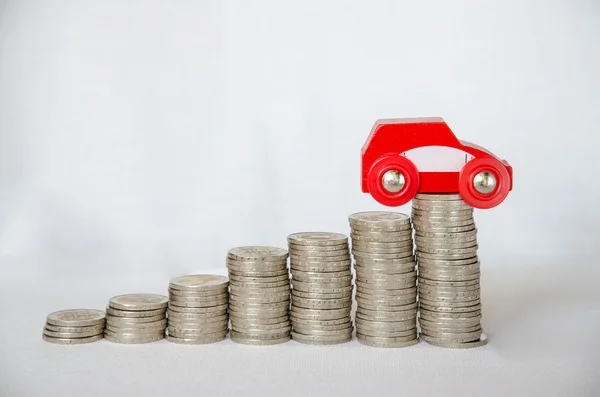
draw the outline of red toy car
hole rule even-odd
[[[483,209],[493,208],[502,202],[512,189],[513,170],[510,165],[482,147],[457,139],[442,118],[414,118],[412,119],[390,119],[377,121],[362,149],[362,191],[371,194],[376,201],[390,207],[406,204],[418,193],[458,193],[464,201],[473,207]]]

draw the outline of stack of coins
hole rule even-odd
[[[225,339],[228,332],[228,320],[227,309],[229,297],[228,289],[229,283],[226,277],[215,275],[188,275],[172,279],[169,286],[168,322],[167,335],[166,339],[172,342],[184,344],[205,344],[217,342]]]
[[[166,316],[166,311],[168,300],[166,296],[151,294],[128,294],[114,297],[110,299],[109,304],[106,309],[106,320],[105,339],[111,342],[129,344],[137,344],[148,343],[160,340],[164,338],[167,323]]]
[[[421,337],[430,344],[450,348],[464,348],[481,346],[487,344],[487,337],[483,334],[481,324],[480,277],[480,265],[477,253],[477,231],[473,216],[473,209],[456,194],[440,195],[418,194],[412,204],[412,220],[415,230],[419,276],[419,296]]]
[[[97,341],[103,338],[103,334],[105,329],[105,312],[91,309],[72,309],[55,312],[48,315],[42,337],[46,341],[51,343],[68,345],[75,344],[83,344]]]
[[[417,321],[417,289],[416,285],[417,275],[411,224],[409,215],[400,213],[375,211],[356,213],[349,216],[352,242],[352,251],[355,260],[357,313],[356,318],[357,338],[360,343],[375,347],[399,348],[413,345],[418,342]]]
[[[288,235],[288,241],[292,279],[292,304],[291,308],[292,332],[292,339],[300,343],[324,345],[339,344],[352,340],[353,326],[351,315],[353,286],[352,282],[351,261],[347,236],[342,234],[322,232],[307,232]]]
[[[230,291],[229,312],[231,323],[231,338],[234,342],[251,345],[272,345],[286,342],[290,340],[291,323],[289,317],[290,295],[289,270],[287,264],[288,252],[284,249],[275,247],[250,246],[230,249],[226,258],[230,283]]]

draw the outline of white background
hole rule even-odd
[[[600,379],[600,312],[598,254],[600,185],[598,160],[600,113],[600,6],[597,1],[274,1],[0,1],[0,382],[0,396],[156,396],[160,395],[423,396],[597,396]],[[101,342],[76,348],[43,344],[40,333],[47,312],[74,307],[104,308],[110,296],[132,292],[165,292],[170,278],[196,272],[225,274],[224,256],[229,248],[239,245],[286,245],[287,234],[302,231],[348,232],[347,216],[352,212],[387,209],[360,191],[360,149],[377,118],[443,116],[458,137],[481,145],[509,161],[515,170],[514,191],[497,209],[476,212],[479,233],[485,332],[491,337],[488,347],[468,351],[446,350],[423,345],[397,350],[372,349],[354,342],[336,347],[309,347],[292,342],[274,347],[250,348],[228,342],[191,348],[162,342],[153,345],[123,346]]]

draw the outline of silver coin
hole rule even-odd
[[[220,307],[220,306],[228,303],[229,299],[225,298],[214,301],[200,301],[172,299],[168,304],[172,307],[195,308],[207,308]]]
[[[450,213],[456,213],[463,214],[468,213],[472,215],[474,211],[474,209],[468,205],[459,203],[458,205],[454,204],[455,205],[441,205],[437,204],[437,205],[428,204],[424,205],[420,203],[412,205],[411,212],[412,214],[417,213],[425,213],[423,214],[431,213],[435,214],[439,213],[443,214]]]
[[[307,319],[301,318],[290,314],[290,319],[292,324],[296,324],[301,326],[310,327],[315,327],[322,326],[326,327],[340,325],[350,323],[352,322],[350,316],[345,316],[341,318],[337,319],[329,320],[317,320]]]
[[[411,215],[412,221],[417,220],[439,222],[443,222],[447,221],[451,222],[458,221],[472,220],[474,219],[472,210],[466,210],[462,211],[446,211],[442,212],[426,211],[413,211]]]
[[[257,271],[237,270],[237,268],[233,268],[228,266],[228,275],[247,277],[273,277],[285,275],[289,273],[289,269],[285,266],[278,270],[268,271]]]
[[[352,291],[348,292],[336,293],[327,294],[315,293],[309,293],[293,290],[291,295],[293,299],[295,296],[296,298],[319,299],[335,299],[352,298]]]
[[[199,331],[197,330],[182,330],[185,332],[178,332],[174,330],[168,330],[167,335],[178,338],[185,339],[193,338],[204,339],[216,339],[224,337],[229,333],[229,329],[222,329],[220,330]]]
[[[43,334],[42,335],[42,339],[47,342],[55,344],[68,345],[84,344],[98,341],[104,338],[104,334],[101,334],[89,337],[77,338],[61,338],[53,337]]]
[[[288,283],[280,287],[266,288],[257,288],[253,287],[245,288],[232,287],[230,295],[233,296],[243,297],[246,296],[251,297],[276,295],[289,294],[292,286]]]
[[[421,291],[429,292],[433,291],[444,292],[448,293],[455,292],[466,292],[479,291],[481,286],[476,285],[461,287],[452,287],[432,286],[420,283],[418,287],[420,292]]]
[[[237,247],[233,248],[228,251],[228,257],[234,259],[241,260],[264,261],[276,261],[285,259],[288,255],[288,251],[282,248],[265,246],[247,246],[243,247]]]
[[[464,334],[462,333],[476,332],[481,330],[481,325],[482,324],[478,323],[474,325],[458,324],[441,324],[443,325],[427,322],[429,323],[420,323],[420,327],[423,334],[428,335],[438,333],[445,333],[452,334],[457,333]]]
[[[291,264],[294,264],[298,262],[318,262],[322,263],[335,262],[350,260],[351,256],[349,251],[345,251],[347,252],[342,255],[334,256],[321,256],[319,257],[315,256],[311,256],[291,254],[290,257]]]
[[[409,288],[416,284],[416,276],[414,274],[408,277],[394,279],[393,281],[386,281],[369,278],[357,277],[355,283],[356,281],[357,288],[374,289],[382,289],[384,290]]]
[[[467,312],[456,312],[458,313],[450,312],[442,312],[432,311],[424,309],[419,314],[426,317],[433,321],[434,320],[450,321],[453,320],[468,320],[471,318],[476,317],[481,319],[482,315],[482,311],[480,309]]]
[[[329,345],[345,343],[351,341],[352,337],[352,333],[346,333],[339,335],[329,336],[306,335],[296,332],[291,332],[292,340],[304,344],[325,345]]]
[[[304,298],[294,297],[293,302],[296,307],[301,307],[311,309],[341,309],[352,306],[352,298],[332,299],[310,299]]]
[[[170,295],[170,301],[193,302],[216,302],[224,299],[228,299],[230,293],[226,292],[218,295],[208,296],[192,296]]]
[[[419,277],[423,279],[435,280],[440,281],[465,281],[478,280],[480,277],[480,273],[470,274],[460,274],[438,273],[432,273],[427,271],[419,269]]]
[[[437,241],[422,241],[417,239],[416,242],[417,246],[417,250],[423,252],[437,252],[437,250],[457,250],[476,247],[478,245],[476,240],[459,243],[444,243]],[[457,251],[453,253],[458,253]]]
[[[415,228],[415,234],[429,233],[438,235],[441,234],[459,233],[476,231],[477,229],[475,223],[470,224],[463,226],[437,225],[423,225],[419,223],[413,225]]]
[[[112,330],[116,332],[127,332],[121,329],[133,329],[141,331],[145,329],[149,330],[158,329],[166,327],[167,323],[166,319],[158,321],[143,323],[125,323],[121,322],[117,323],[113,323],[109,322],[106,326],[106,329]]]
[[[162,308],[153,310],[139,311],[130,311],[114,309],[107,305],[106,310],[106,315],[116,317],[134,318],[153,317],[160,315],[164,315],[166,309]]]
[[[418,305],[415,301],[412,303],[408,304],[403,307],[397,307],[395,311],[398,312],[394,314],[390,313],[383,313],[376,310],[372,310],[359,307],[357,307],[357,313],[361,313],[366,315],[375,316],[384,316],[382,315],[391,316],[398,316],[403,314],[399,312],[411,312],[417,309]]]
[[[281,287],[286,286],[290,286],[289,277],[286,279],[274,282],[242,282],[230,281],[230,290],[232,291],[237,289],[252,288],[263,288],[267,289]]]
[[[290,335],[286,336],[276,339],[270,339],[266,340],[262,339],[254,339],[240,335],[232,335],[231,338],[232,342],[240,344],[250,345],[255,346],[259,346],[274,345],[288,342],[292,339]]]
[[[355,320],[357,327],[362,327],[365,329],[372,329],[376,330],[381,329],[390,332],[395,332],[406,331],[416,329],[417,325],[417,318],[415,317],[408,319],[404,321],[375,321],[365,320],[359,317]]]
[[[211,275],[195,274],[193,275],[188,275],[175,278],[170,281],[169,287],[176,290],[191,291],[201,291],[222,290],[228,287],[228,278],[220,275]]]
[[[427,202],[434,201],[463,201],[459,194],[439,194],[421,193],[417,193],[414,198],[415,201],[423,201]]]
[[[436,287],[444,287],[451,288],[456,287],[479,286],[480,284],[480,279],[461,281],[447,281],[429,280],[420,276],[418,280],[419,285],[424,285]]]
[[[352,232],[351,237],[352,245],[356,245],[358,243],[405,243],[413,240],[412,231],[408,230],[406,232],[394,233],[389,232],[375,233],[369,233],[371,234],[364,233]]]
[[[294,275],[291,281],[292,287],[295,282],[302,282],[316,284],[322,284],[326,285],[337,284],[342,284],[349,285],[352,283],[353,277],[352,275],[342,277],[324,278],[305,277],[299,276]]]
[[[310,252],[312,253],[321,252],[325,253],[333,251],[342,251],[348,249],[348,240],[341,244],[324,246],[306,245],[299,245],[291,243],[287,244],[290,251],[301,252]]]
[[[470,236],[452,237],[429,237],[417,235],[415,237],[415,241],[424,244],[433,245],[438,244],[442,245],[451,244],[464,244],[470,242],[477,241],[477,234],[471,234]]]
[[[262,333],[240,332],[232,330],[230,333],[232,338],[234,337],[238,337],[250,339],[264,339],[262,340],[280,339],[289,336],[291,331],[285,329],[278,332],[270,333]]]
[[[152,323],[157,321],[161,321],[166,319],[166,312],[161,313],[163,314],[149,317],[133,317],[131,318],[125,317],[107,316],[106,324],[133,324]]]
[[[385,290],[377,289],[373,289],[357,288],[356,293],[356,297],[370,298],[377,299],[380,297],[393,297],[402,296],[413,295],[418,292],[417,289],[417,285],[413,286],[408,286],[407,288],[393,289]]]
[[[434,255],[446,257],[450,256],[453,257],[458,257],[459,259],[463,259],[465,254],[466,255],[470,254],[472,256],[476,255],[478,249],[478,245],[473,245],[469,247],[459,248],[447,248],[445,247],[433,248],[426,246],[420,246],[417,250],[417,257],[425,257],[425,255]]]
[[[160,332],[154,332],[126,333],[114,332],[107,329],[104,332],[104,336],[107,340],[114,339],[127,340],[131,340],[135,341],[136,339],[149,340],[147,339],[158,340],[163,339],[165,335],[164,329]]]
[[[412,263],[416,261],[416,257],[414,255],[410,255],[402,258],[396,259],[376,259],[355,257],[355,265],[363,267],[380,268],[385,268],[390,266],[405,265]]]
[[[416,302],[417,295],[416,294],[412,296],[401,297],[390,299],[391,298],[375,300],[367,299],[360,297],[356,297],[357,305],[362,308],[367,309],[373,310],[394,311],[396,307],[399,307]]]
[[[308,266],[304,265],[298,265],[293,263],[290,270],[292,274],[299,271],[304,272],[332,273],[341,272],[351,270],[351,265],[349,260],[347,264],[339,266],[335,265],[336,266],[330,266],[327,264],[316,264]]]
[[[242,317],[254,315],[259,316],[265,317],[269,317],[273,318],[288,314],[290,309],[290,300],[285,302],[280,302],[284,305],[273,306],[276,304],[254,304],[256,305],[248,304],[242,304],[238,305],[230,304],[229,311],[230,316],[234,315],[238,317]]]
[[[482,334],[479,339],[471,342],[459,343],[450,342],[444,341],[438,341],[433,338],[428,338],[429,340],[424,339],[427,343],[438,347],[459,349],[460,348],[473,348],[485,346],[487,344],[488,338],[486,334]]]
[[[357,335],[357,339],[360,343],[370,347],[387,348],[402,348],[406,347],[413,346],[419,343],[419,339],[415,339],[407,342],[392,342],[382,341],[378,339],[368,339],[368,340],[363,337],[358,337]]]
[[[408,279],[417,278],[417,270],[412,270],[414,271],[398,274],[384,274],[362,273],[357,273],[356,279],[364,283],[396,283],[394,282],[403,283]]]
[[[411,320],[416,321],[417,317],[417,310],[415,309],[411,311],[395,312],[388,312],[378,313],[376,316],[372,315],[366,315],[359,311],[357,311],[355,319],[379,323],[385,323],[389,322],[393,323],[406,321]]]
[[[480,299],[471,300],[465,301],[443,301],[435,299],[433,300],[424,299],[422,296],[419,296],[419,304],[422,306],[426,306],[426,309],[433,308],[437,308],[437,311],[441,311],[441,309],[451,309],[456,312],[457,312],[459,308],[471,308],[481,304]]]
[[[168,307],[171,311],[185,313],[203,314],[206,313],[219,313],[228,309],[228,304],[223,304],[218,306],[210,307],[199,308],[185,307],[176,306],[169,303]]]
[[[401,337],[390,337],[370,336],[357,332],[357,339],[369,342],[392,343],[398,343],[409,342],[417,339],[418,335],[412,335]]]
[[[476,340],[481,336],[482,332],[481,326],[477,330],[469,332],[459,332],[458,330],[446,331],[436,331],[431,329],[425,328],[421,328],[421,335],[425,335],[431,338],[445,339],[450,341],[465,342]]]
[[[286,295],[274,295],[259,297],[241,297],[236,295],[232,295],[230,301],[236,304],[269,304],[285,302],[290,300],[290,295],[289,293]]]
[[[270,271],[286,267],[288,262],[288,257],[280,260],[274,261],[250,260],[238,260],[230,258],[226,258],[226,266],[235,269],[244,269],[258,271]]]
[[[238,283],[236,282],[245,283],[275,283],[283,281],[289,280],[289,274],[285,274],[280,276],[264,277],[242,276],[238,276],[230,275],[231,283]]]
[[[109,306],[115,309],[122,310],[137,311],[154,310],[166,307],[169,301],[168,297],[156,294],[127,294],[125,295],[121,295],[111,298],[109,302]]]
[[[52,325],[69,327],[88,326],[92,326],[104,323],[105,321],[105,314],[103,311],[91,309],[68,309],[70,310],[65,310],[54,312],[48,315],[46,319],[47,323]]]
[[[197,338],[182,338],[174,337],[170,335],[166,335],[165,338],[168,341],[173,343],[190,345],[209,344],[216,343],[222,341],[226,339],[226,335],[219,335],[218,337],[208,338],[201,337]]]
[[[298,307],[292,303],[290,314],[290,316],[294,316],[299,318],[317,320],[333,320],[343,318],[350,315],[351,311],[351,307],[340,309],[310,309]]]
[[[94,331],[102,332],[105,327],[105,322],[98,325],[93,326],[89,326],[69,327],[57,326],[50,324],[46,323],[44,327],[50,331],[66,333],[82,333]]]
[[[357,276],[380,275],[394,275],[401,274],[412,273],[416,271],[416,262],[411,262],[404,265],[396,265],[385,267],[365,267],[361,265],[357,264],[354,266],[355,272]]]
[[[290,234],[287,238],[288,243],[291,244],[307,246],[322,246],[337,245],[347,243],[348,237],[345,235],[337,233],[319,232],[302,232],[298,233]]]
[[[247,323],[250,324],[265,325],[278,324],[284,322],[289,321],[289,314],[287,311],[286,313],[277,317],[266,318],[262,317],[252,316],[240,316],[242,317],[234,316],[230,316],[231,322],[234,323],[243,324]]]
[[[207,324],[189,324],[183,323],[171,324],[166,328],[170,335],[172,333],[178,334],[195,333],[202,333],[206,334],[211,333],[227,332],[229,322],[223,322],[225,323]]]
[[[463,313],[476,311],[481,310],[481,303],[477,303],[470,306],[459,306],[437,305],[431,305],[427,303],[423,302],[419,302],[419,306],[421,311],[435,312],[442,313]]]
[[[237,311],[231,311],[229,315],[231,323],[242,321],[262,323],[266,323],[271,320],[273,323],[280,322],[282,317],[289,317],[290,313],[289,309],[279,311],[275,312]]]
[[[366,212],[362,212],[351,214],[348,218],[349,223],[352,225],[371,226],[382,226],[380,225],[391,226],[402,225],[410,223],[410,217],[406,214],[397,212],[381,211],[370,211]]]
[[[103,333],[103,330],[96,330],[81,332],[66,332],[54,331],[44,328],[42,333],[47,336],[58,338],[66,339],[73,338],[79,338],[92,337]]]
[[[416,327],[410,330],[400,331],[388,331],[371,329],[367,329],[363,327],[357,327],[357,334],[368,337],[396,338],[406,338],[410,340],[418,337],[418,332]]]
[[[397,260],[412,257],[413,254],[411,250],[395,253],[389,254],[385,254],[369,253],[357,251],[353,249],[352,252],[354,256],[356,261],[365,260]]]
[[[227,313],[219,315],[213,316],[187,314],[178,313],[170,312],[168,318],[169,323],[176,322],[202,323],[213,323],[218,322],[225,321],[229,318]]]
[[[296,321],[293,322],[293,331],[308,335],[316,334],[312,331],[340,332],[338,331],[347,330],[353,327],[353,323],[350,319],[346,319],[347,321],[337,324],[327,325],[319,323],[313,323],[309,324],[303,323]]]
[[[265,324],[249,321],[238,321],[232,322],[232,329],[237,330],[242,330],[241,332],[245,332],[243,330],[259,330],[270,330],[279,329],[290,327],[292,323],[290,319],[286,316],[286,321],[280,322],[279,323]]]
[[[413,244],[402,249],[394,248],[390,249],[374,248],[368,248],[357,246],[353,246],[353,252],[359,252],[364,255],[372,254],[381,255],[387,255],[396,254],[396,255],[400,254],[399,257],[404,257],[409,256],[413,254]]]
[[[292,283],[292,287],[293,289],[305,292],[321,292],[325,293],[329,292],[334,293],[352,291],[352,286],[351,281],[346,280],[338,283],[339,282],[308,282],[293,280]],[[323,291],[313,290],[313,289],[318,289]]]

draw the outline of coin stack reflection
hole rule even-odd
[[[137,344],[148,343],[158,341],[164,338],[167,323],[166,316],[166,310],[168,299],[166,296],[151,294],[128,294],[116,296],[110,299],[109,304],[106,309],[106,327],[104,336],[106,340],[116,343],[131,344]]]
[[[433,345],[450,348],[465,348],[483,346],[487,341],[487,337],[483,333],[481,325],[480,277],[480,265],[477,253],[477,231],[473,216],[473,209],[456,194],[442,195],[434,195],[418,194],[413,201],[412,210],[412,220],[415,230],[419,276],[419,321],[422,339]]]
[[[292,279],[292,302],[291,315],[293,332],[292,339],[300,343],[326,345],[345,343],[352,339],[353,327],[351,316],[353,286],[352,281],[351,262],[347,236],[342,234],[322,232],[292,233],[288,238]]]
[[[355,262],[357,311],[356,316],[357,338],[360,343],[375,347],[399,348],[413,345],[418,342],[417,321],[417,290],[416,283],[417,275],[411,224],[409,215],[400,213],[375,211],[350,214],[349,221],[351,229],[352,247]]]
[[[229,297],[228,287],[229,283],[227,277],[216,275],[187,275],[170,280],[169,291],[167,341],[183,344],[203,344],[214,343],[225,339],[228,332],[228,320],[227,309]]]
[[[99,340],[103,338],[105,327],[105,312],[91,309],[73,309],[55,312],[48,315],[46,321],[42,336],[44,340],[50,343],[67,345],[91,343]]]
[[[230,292],[229,311],[231,323],[231,338],[234,342],[250,345],[271,345],[283,343],[290,340],[291,325],[289,316],[290,292],[289,272],[287,263],[288,255],[287,250],[275,247],[255,246],[235,247],[229,251],[226,259],[230,283]]]

